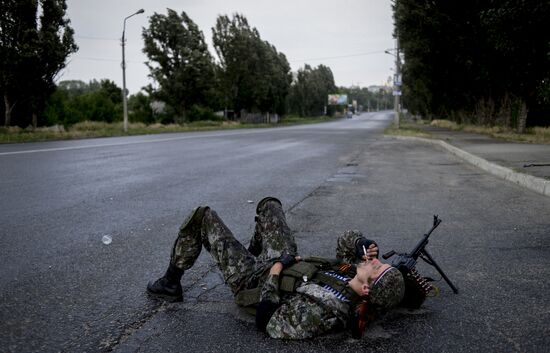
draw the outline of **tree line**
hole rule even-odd
[[[168,9],[166,14],[154,13],[149,19],[149,24],[142,33],[149,75],[155,83],[145,87],[138,93],[129,97],[129,120],[149,123],[180,123],[196,120],[221,119],[215,112],[223,111],[238,118],[241,114],[254,113],[296,114],[302,116],[324,115],[328,94],[342,91],[335,86],[333,72],[325,65],[314,67],[307,65],[293,74],[285,55],[268,42],[262,39],[257,29],[251,26],[245,16],[239,14],[219,16],[212,30],[212,41],[217,59],[209,51],[203,33],[187,14]],[[55,82],[56,77],[66,64],[67,57],[78,50],[74,40],[74,32],[66,15],[66,0],[1,0],[5,11],[0,21],[0,42],[2,53],[0,72],[2,78],[0,90],[5,102],[1,109],[5,125],[33,126],[58,124],[69,125],[85,120],[113,122],[122,119],[122,90],[111,80],[69,81]]]
[[[4,100],[3,113],[5,126],[22,123],[23,118],[27,124],[32,121],[33,126],[37,126],[38,116],[42,114],[47,100],[56,88],[54,81],[60,70],[65,67],[66,58],[70,54],[76,52],[78,48],[73,39],[74,31],[70,26],[65,14],[67,8],[64,0],[1,0],[2,15],[0,17],[0,91]]]
[[[547,27],[550,16],[550,5],[549,1],[525,0],[472,0],[458,1],[394,0],[395,31],[404,55],[403,76],[404,102],[411,112],[428,117],[445,117],[455,121],[489,125],[506,125],[522,131],[528,125],[550,125],[550,32]]]

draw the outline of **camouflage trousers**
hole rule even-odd
[[[183,270],[191,268],[200,254],[203,247],[209,252],[220,270],[226,283],[235,294],[260,274],[264,273],[271,265],[274,259],[278,259],[283,253],[297,255],[297,247],[293,236],[287,224],[285,215],[280,201],[273,198],[266,198],[258,203],[255,230],[248,249],[243,246],[234,236],[214,210],[207,207],[201,220],[197,220],[198,224],[188,221],[194,217],[194,211],[183,224],[173,247],[171,257],[171,263]]]

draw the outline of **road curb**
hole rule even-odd
[[[513,170],[488,161],[480,157],[476,156],[457,147],[438,139],[433,139],[405,136],[390,136],[400,140],[413,141],[417,141],[439,146],[445,149],[452,154],[455,155],[469,163],[474,165],[487,172],[498,177],[529,189],[543,195],[550,197],[550,181],[530,175],[513,171]]]

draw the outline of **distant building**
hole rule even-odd
[[[392,87],[387,85],[372,85],[367,87],[368,91],[371,92],[376,93],[380,91],[381,90],[386,92],[387,93],[391,93],[392,91]]]

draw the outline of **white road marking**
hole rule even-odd
[[[50,148],[23,150],[7,152],[0,152],[0,156],[37,153],[85,149],[92,148],[110,147],[137,144],[154,143],[172,141],[201,138],[217,137],[254,134],[293,129],[299,130],[304,129],[325,129],[329,128],[330,130],[339,129],[356,129],[357,127],[356,122],[366,122],[369,126],[371,122],[356,118],[353,122],[353,126],[349,126],[349,121],[342,120],[310,125],[302,125],[283,127],[259,129],[254,129],[246,131],[230,132],[221,132],[210,134],[206,134],[185,136],[148,140],[137,140],[123,142],[99,144],[78,146],[73,146]],[[343,127],[338,126],[343,122],[346,123]]]
[[[74,146],[50,148],[39,149],[25,150],[6,152],[0,152],[0,156],[7,155],[25,154],[57,151],[74,150],[92,148],[96,148],[118,146],[137,144],[154,143],[199,138],[216,137],[240,135],[256,133],[266,132],[266,130],[257,130],[255,131],[250,131],[244,132],[244,131],[232,133],[204,134],[199,135],[183,136],[159,139],[130,141],[123,142],[99,144],[79,146]]]

